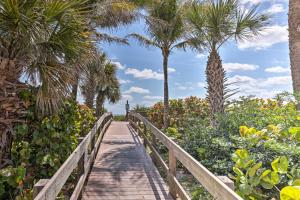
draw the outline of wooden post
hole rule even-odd
[[[172,149],[169,149],[169,176],[168,174],[169,180],[169,191],[172,197],[175,199],[177,198],[177,193],[175,188],[175,184],[173,180],[174,177],[176,177],[176,168],[177,162],[176,158]]]
[[[143,133],[144,137],[148,137],[147,136],[147,129],[146,124],[143,124]],[[144,147],[147,148],[147,145],[145,141],[145,138],[143,140]]]
[[[153,149],[157,149],[156,136],[152,133],[151,132],[152,136],[152,146],[155,148]]]
[[[34,185],[33,190],[33,199],[35,198],[44,187],[48,182],[50,179],[41,179]]]
[[[217,176],[221,181],[231,189],[234,191],[235,189],[234,182],[226,176]]]

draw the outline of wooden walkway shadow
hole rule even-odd
[[[172,200],[167,186],[154,165],[151,159],[146,152],[142,143],[136,132],[129,126],[127,122],[112,122],[105,135],[101,144],[99,151],[83,192],[82,199],[87,200],[140,200],[144,199],[149,200]]]

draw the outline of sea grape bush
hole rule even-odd
[[[240,194],[247,199],[270,199],[273,197],[278,200],[281,199],[287,200],[291,193],[296,191],[298,182],[300,165],[299,161],[300,155],[299,137],[300,133],[300,113],[296,111],[296,103],[289,94],[279,95],[277,99],[264,99],[245,97],[232,101],[228,102],[225,114],[217,117],[219,123],[217,128],[211,128],[208,117],[209,107],[205,100],[192,97],[184,100],[174,100],[170,101],[170,128],[166,129],[166,134],[171,137],[190,154],[216,175],[223,175],[234,174],[235,180],[237,180],[237,189]],[[149,108],[148,117],[155,125],[161,128],[163,123],[163,104],[160,102]],[[231,159],[233,153],[239,149],[247,151],[249,161],[248,166],[237,166],[236,161]],[[281,168],[276,171],[276,165],[285,165],[288,164],[288,169],[286,173],[282,173]],[[193,195],[193,199],[203,199],[204,193],[197,189],[197,194]],[[242,178],[240,171],[244,174]],[[250,193],[246,192],[249,188]],[[238,185],[242,185],[240,189]]]
[[[11,165],[5,168],[0,171],[0,199],[9,199],[14,196],[18,199],[30,199],[31,191],[35,181],[42,178],[48,178],[52,176],[77,146],[79,137],[87,134],[92,127],[96,120],[94,116],[93,111],[85,106],[72,102],[65,102],[61,107],[58,113],[52,116],[41,119],[37,118],[34,113],[29,113],[30,117],[27,124],[22,124],[15,127],[15,136],[11,151],[12,159]],[[32,109],[32,112],[36,111]]]
[[[280,156],[273,160],[270,167],[264,163],[258,162],[251,156],[247,150],[243,149],[239,149],[233,154],[232,159],[235,163],[233,170],[236,176],[230,175],[231,178],[235,180],[237,193],[242,197],[247,200],[256,200],[272,198],[279,199],[279,194],[280,196],[281,200],[289,200],[289,196],[290,197],[295,197],[290,199],[297,199],[300,194],[300,188],[297,187],[300,186],[300,170],[299,166],[294,166],[289,170],[289,163],[288,158],[284,156]],[[287,184],[291,186],[284,187],[280,193],[279,193],[280,187]],[[269,191],[273,189],[272,193]]]

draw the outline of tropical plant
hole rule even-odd
[[[0,4],[0,72],[0,134],[1,138],[0,143],[0,168],[6,165],[9,159],[10,145],[12,142],[12,132],[14,124],[23,123],[26,115],[27,103],[21,100],[19,95],[22,90],[27,90],[28,86],[20,80],[28,79],[33,84],[37,86],[37,106],[43,115],[57,109],[63,98],[62,97],[68,96],[69,87],[72,82],[71,69],[69,63],[80,54],[85,52],[90,45],[86,36],[88,30],[85,24],[87,17],[84,11],[85,7],[85,1],[81,0],[75,1],[65,1],[53,0],[45,1],[39,0],[31,1],[9,0],[2,0]]]
[[[164,118],[163,116],[164,124],[164,129],[168,128],[169,122],[169,100],[168,77],[168,60],[170,55],[175,48],[182,48],[186,41],[182,41],[184,34],[184,28],[182,20],[182,16],[183,6],[179,4],[177,0],[153,0],[145,7],[149,15],[145,17],[146,24],[149,37],[144,36],[135,33],[128,35],[134,38],[142,45],[148,48],[151,47],[155,47],[160,49],[163,57],[164,88]]]
[[[190,7],[186,13],[186,18],[188,25],[188,32],[187,37],[189,41],[189,45],[193,48],[201,52],[204,51],[208,51],[209,53],[206,70],[206,76],[208,87],[208,98],[211,110],[211,125],[215,127],[217,125],[215,117],[216,113],[224,113],[224,107],[226,96],[229,94],[225,83],[226,82],[225,73],[218,50],[223,44],[232,39],[239,40],[244,40],[259,34],[267,22],[268,16],[257,13],[257,7],[249,9],[245,9],[240,6],[238,0],[214,0],[204,1],[196,0],[192,2]]]
[[[97,94],[96,101],[96,113],[97,117],[100,117],[104,112],[104,103],[106,99],[109,103],[115,103],[120,100],[121,95],[120,90],[120,85],[118,80],[116,76],[116,65],[110,62],[107,63],[105,63],[104,68],[104,75],[102,79],[99,82],[96,88],[96,96]]]
[[[90,61],[85,67],[84,71],[84,75],[82,75],[81,91],[85,101],[85,103],[89,108],[93,109],[94,107],[94,102],[96,94],[96,90],[98,79],[102,79],[104,75],[104,66],[106,61],[106,57],[105,54],[101,54],[97,52],[93,53],[93,57]]]
[[[268,170],[269,166],[265,166],[265,163],[260,162],[256,162],[246,149],[237,149],[233,155],[232,158],[235,163],[233,170],[236,176],[230,175],[230,177],[234,179],[236,183],[237,189],[238,194],[247,200],[253,200],[264,199],[272,197],[278,198],[280,196],[282,200],[286,199],[290,199],[286,197],[295,197],[300,194],[300,190],[298,189],[300,178],[299,169],[297,165],[293,167],[289,166],[288,158],[284,156],[280,156],[274,159],[271,163],[271,168],[273,168]],[[290,186],[283,188],[281,192],[279,188],[283,183],[284,185],[287,179]],[[268,190],[272,190],[274,188],[274,192],[267,194]]]
[[[289,26],[288,31],[289,29],[289,44],[290,54],[291,68],[293,84],[293,88],[295,93],[300,93],[300,56],[299,58],[300,50],[300,25],[299,27],[300,19],[300,14],[299,10],[300,6],[300,2],[296,0],[289,0],[289,19],[288,17]],[[297,110],[300,110],[300,103],[298,103],[297,108]]]
[[[106,99],[107,100],[112,103],[117,102],[120,98],[120,88],[119,83],[116,77],[116,66],[112,62],[108,61],[106,55],[102,53],[102,54],[96,52],[95,57],[86,67],[85,74],[82,82],[81,89],[83,96],[84,96],[86,105],[91,108],[95,108],[94,105],[95,97],[96,99],[96,116],[100,117],[104,110],[103,106]]]

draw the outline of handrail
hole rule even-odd
[[[82,140],[77,147],[52,177],[51,179],[42,179],[37,183],[35,184],[33,194],[35,200],[54,200],[59,193],[73,171],[73,170],[77,168],[78,175],[77,178],[77,183],[75,188],[70,199],[74,200],[78,199],[81,195],[82,188],[96,156],[98,150],[103,137],[107,128],[112,120],[112,113],[104,113],[99,119],[91,130]],[[96,136],[98,136],[97,140],[95,143]]]
[[[154,159],[154,163],[158,163],[167,172],[168,176],[168,182],[170,189],[170,193],[175,199],[178,195],[182,200],[189,200],[190,198],[184,190],[176,178],[176,164],[177,160],[188,170],[215,199],[226,200],[244,200],[237,194],[219,178],[212,173],[177,144],[162,132],[144,117],[138,113],[130,112],[129,115],[129,121],[133,128],[134,128],[143,136],[144,140],[144,144],[149,147],[152,151],[151,157]],[[167,165],[158,153],[156,149],[156,141],[157,139],[168,148],[169,154],[169,161]],[[146,135],[147,128],[149,129],[152,135],[152,142],[150,142]],[[143,131],[140,126],[142,121],[144,128]]]

